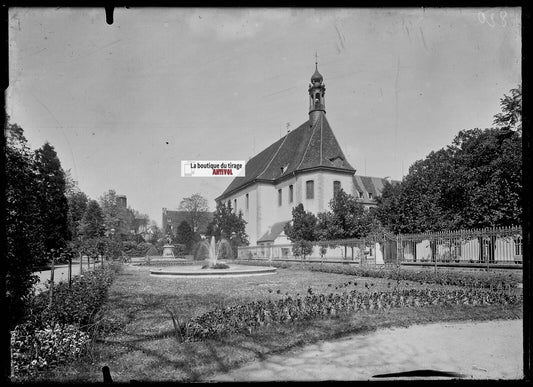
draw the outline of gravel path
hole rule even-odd
[[[32,274],[37,274],[39,278],[39,282],[34,285],[34,291],[37,293],[42,291],[46,289],[45,283],[50,280],[51,276],[51,270],[44,270],[42,271],[35,272]],[[61,282],[68,281],[68,265],[56,265],[54,272],[54,282]],[[80,272],[79,262],[75,263],[73,261],[72,268],[72,277],[77,276]],[[94,267],[92,261],[89,269],[87,263],[84,262],[83,267],[83,271],[92,270]],[[97,262],[97,266],[101,265]]]
[[[336,380],[384,380],[372,377],[375,375],[420,370],[434,370],[458,373],[464,379],[521,379],[523,375],[522,320],[499,320],[484,322],[441,323],[425,325],[417,325],[406,328],[391,328],[331,341],[317,343],[303,348],[279,355],[272,356],[262,361],[256,361],[225,374],[216,375],[209,379],[215,381],[313,381]],[[450,377],[438,377],[443,380]],[[407,379],[397,377],[392,379]]]

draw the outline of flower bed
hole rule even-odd
[[[387,310],[391,308],[406,307],[423,307],[429,305],[445,306],[450,305],[494,305],[498,304],[509,305],[519,304],[523,300],[522,295],[511,294],[501,291],[473,290],[469,289],[449,290],[414,289],[395,289],[391,291],[371,292],[345,291],[340,293],[316,294],[309,288],[307,296],[294,298],[289,296],[276,301],[270,300],[264,300],[223,308],[219,308],[184,322],[176,320],[171,312],[176,338],[180,341],[193,341],[216,337],[230,333],[249,333],[262,326],[273,324],[283,324],[312,319],[331,317],[352,313],[362,310]]]
[[[94,332],[91,328],[96,314],[106,298],[107,290],[113,281],[116,268],[109,267],[97,268],[73,279],[70,290],[67,283],[59,283],[54,286],[52,305],[49,307],[49,290],[41,293],[34,298],[30,308],[25,322],[16,326],[11,333],[12,372],[15,377],[22,376],[30,376],[42,370],[77,358],[83,351]]]

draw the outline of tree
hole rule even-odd
[[[337,240],[366,237],[375,229],[379,227],[379,223],[370,211],[366,211],[361,203],[352,195],[348,194],[341,188],[338,193],[330,200],[329,205],[331,211],[319,214],[316,229],[316,235],[323,240]],[[347,246],[344,246],[345,256],[347,252]]]
[[[245,230],[246,222],[241,211],[237,214],[232,209],[230,204],[219,203],[214,214],[213,220],[208,224],[206,233],[208,237],[215,236],[215,239],[229,239],[235,258],[239,247],[249,245],[248,236]]]
[[[500,99],[500,103],[502,112],[495,115],[494,118],[493,124],[498,127],[514,131],[522,131],[522,124],[521,120],[522,116],[522,88],[519,84],[518,87],[510,90],[510,95],[504,95],[504,97]]]
[[[77,241],[80,236],[80,228],[82,219],[87,207],[89,199],[86,194],[80,191],[72,191],[69,193],[67,193],[68,211],[67,216],[69,232],[72,240]]]
[[[338,239],[361,238],[366,236],[372,231],[373,221],[373,216],[369,211],[365,211],[364,206],[352,195],[347,193],[342,188],[330,202],[329,206],[331,210],[331,215],[324,218],[320,218],[326,220],[327,239]]]
[[[96,200],[90,200],[87,205],[86,210],[80,223],[80,234],[86,239],[96,239],[104,236],[106,231],[105,220],[102,209]]]
[[[30,151],[22,128],[16,124],[10,123],[8,117],[6,121],[5,168],[6,175],[5,188],[5,229],[6,235],[5,282],[8,324],[11,329],[19,322],[32,295],[32,288],[37,279],[33,273],[39,264],[39,261],[44,260],[44,237],[45,231],[39,217],[40,209],[40,203],[35,193],[39,191],[40,187],[37,181],[37,169],[34,153]]]
[[[115,231],[114,236],[119,240],[126,240],[130,238],[131,234],[130,230],[132,229],[134,220],[134,214],[132,209],[121,206],[118,201],[116,192],[112,189],[110,189],[99,198],[99,202],[105,219],[105,226],[107,231],[114,229]]]
[[[294,255],[301,256],[305,259],[306,256],[312,253],[313,246],[311,242],[316,240],[316,236],[315,232],[317,221],[316,216],[312,213],[305,210],[303,204],[299,203],[292,211],[292,222],[288,222],[284,227],[284,232],[293,244],[292,250]]]
[[[65,248],[68,240],[70,240],[68,224],[68,203],[65,193],[66,189],[65,176],[59,160],[53,146],[47,142],[39,149],[35,151],[35,155],[37,168],[37,180],[39,187],[38,193],[40,204],[39,216],[45,230],[44,239],[45,250],[48,252],[52,250],[59,251]]]
[[[284,231],[287,236],[291,241],[299,240],[316,241],[315,230],[317,220],[316,216],[312,212],[305,211],[304,207],[302,203],[299,203],[296,207],[292,209],[292,222],[287,223],[284,227]]]
[[[378,199],[378,217],[388,229],[398,232],[409,232],[413,233],[451,229],[505,226],[520,224],[522,213],[521,193],[522,189],[522,151],[521,130],[511,130],[521,126],[517,118],[521,113],[521,91],[511,91],[511,97],[505,96],[502,100],[502,113],[495,115],[495,123],[502,125],[497,128],[464,130],[459,132],[451,144],[445,148],[430,153],[425,159],[416,161],[410,168],[408,174],[403,180],[399,188],[384,190],[382,197]]]
[[[400,233],[400,226],[403,222],[402,213],[400,209],[401,183],[397,184],[392,184],[388,182],[385,182],[381,195],[376,198],[377,206],[375,213],[377,218],[381,224],[386,225],[389,231],[395,233]]]
[[[177,243],[185,245],[185,252],[188,254],[191,250],[192,246],[196,240],[195,239],[195,234],[192,229],[192,228],[187,221],[182,221],[177,228],[176,239]]]
[[[192,228],[194,232],[197,232],[201,223],[207,219],[207,215],[205,213],[209,211],[208,202],[204,197],[197,193],[196,193],[189,197],[185,198],[180,202],[179,206],[179,210],[188,212],[188,221]]]

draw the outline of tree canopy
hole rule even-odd
[[[192,228],[194,232],[197,232],[200,224],[202,221],[206,220],[206,214],[209,210],[208,202],[204,197],[197,193],[196,193],[189,197],[183,198],[179,205],[179,210],[188,212],[188,221]]]
[[[220,239],[224,238],[229,240],[234,254],[236,254],[238,246],[247,246],[249,243],[248,236],[245,229],[247,223],[244,219],[241,211],[237,214],[233,210],[230,203],[227,204],[219,203],[214,214],[213,220],[207,225],[207,237],[215,236],[216,239]]]
[[[502,113],[495,115],[495,123],[501,125],[496,128],[463,130],[458,133],[451,145],[429,154],[425,159],[416,161],[410,168],[408,174],[399,186],[386,185],[378,202],[377,216],[386,227],[395,232],[421,232],[451,229],[505,226],[520,224],[522,213],[521,193],[522,189],[522,151],[521,130],[509,130],[522,127],[517,119],[521,114],[521,89],[512,89],[510,97],[506,96],[502,99]]]
[[[65,175],[53,146],[46,142],[41,148],[35,151],[35,157],[37,169],[36,179],[39,186],[38,194],[40,203],[39,214],[40,219],[46,232],[43,236],[44,238],[45,249],[49,251],[53,250],[58,251],[66,247],[67,241],[71,239],[68,224],[68,202],[65,194],[66,188]]]

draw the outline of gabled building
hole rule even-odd
[[[305,210],[316,213],[327,211],[329,202],[334,196],[335,192],[341,189],[361,200],[366,207],[376,206],[375,200],[381,193],[386,179],[355,175],[356,171],[346,158],[336,138],[326,117],[325,100],[325,85],[317,67],[308,88],[309,100],[309,119],[249,160],[246,164],[245,177],[236,177],[216,200],[218,202],[230,202],[233,209],[242,212],[247,223],[246,230],[249,236],[250,245],[277,240],[282,233],[284,224],[292,219],[292,208],[303,202]]]
[[[166,234],[168,233],[176,236],[177,229],[182,221],[187,221],[192,228],[191,214],[187,211],[171,210],[166,209],[168,208],[162,208],[162,231]],[[196,231],[200,234],[205,234],[208,225],[212,220],[214,215],[213,212],[206,212],[202,212],[198,220],[198,227]]]

